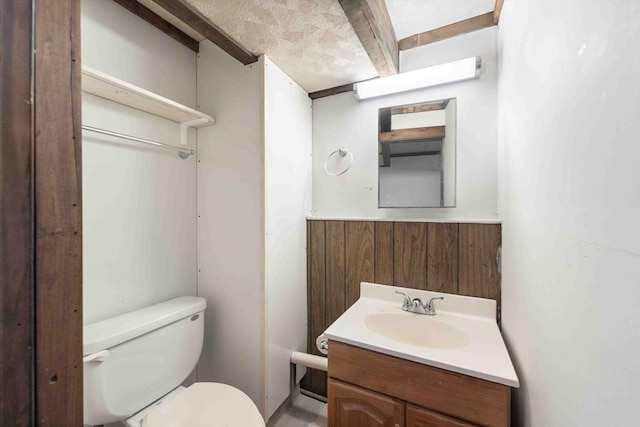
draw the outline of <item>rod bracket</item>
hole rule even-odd
[[[180,144],[186,147],[188,140],[188,134],[187,132],[189,127],[192,127],[205,124],[210,121],[206,118],[198,118],[196,119],[180,123]]]

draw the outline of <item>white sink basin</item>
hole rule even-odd
[[[453,349],[467,346],[471,341],[469,335],[464,331],[454,326],[439,321],[429,316],[414,314],[388,313],[380,313],[367,316],[364,322],[368,329],[389,339],[406,344],[437,349]]]
[[[326,339],[411,361],[513,387],[519,387],[519,382],[496,321],[496,302],[492,300],[369,283],[361,283],[360,298],[332,324],[323,332]],[[424,301],[443,295],[446,299],[438,306],[438,313],[433,316],[405,312],[401,308],[401,300],[396,293],[397,289]]]

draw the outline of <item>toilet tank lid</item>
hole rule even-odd
[[[206,307],[206,300],[200,297],[186,296],[177,298],[150,306],[112,318],[84,326],[83,331],[83,356],[107,349],[166,325],[203,311]]]

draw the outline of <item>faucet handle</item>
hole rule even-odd
[[[425,305],[424,307],[426,312],[428,312],[425,314],[434,315],[435,313],[435,309],[433,301],[436,300],[444,300],[444,297],[434,297],[430,299],[429,299]]]
[[[404,296],[403,307],[402,305],[403,310],[408,310],[410,309],[412,305],[412,301],[411,299],[406,293],[399,291],[396,290],[395,293],[398,294],[402,295]]]

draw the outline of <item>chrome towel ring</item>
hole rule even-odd
[[[348,171],[351,166],[353,162],[353,154],[348,151],[346,147],[341,147],[329,154],[324,164],[324,168],[326,173],[331,176],[339,176],[343,174]],[[328,169],[328,161],[337,153],[343,158],[349,155],[349,164],[345,169],[340,172],[336,173],[330,172]]]

